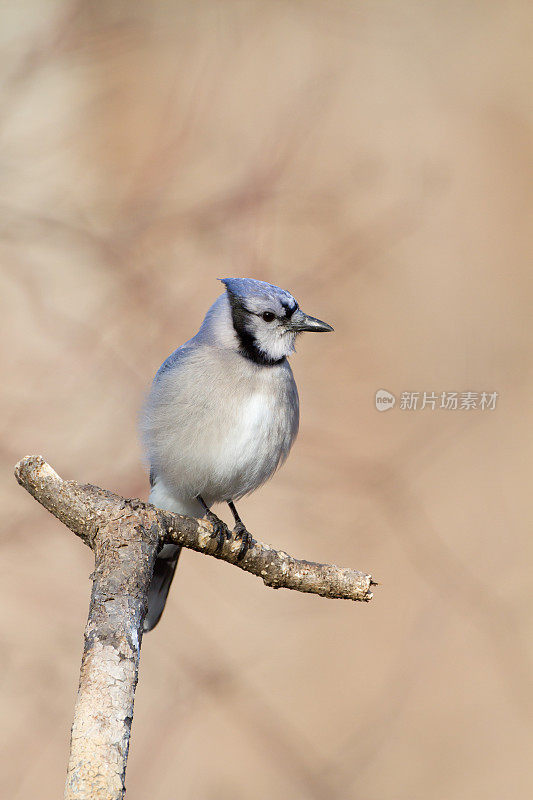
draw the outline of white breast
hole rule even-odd
[[[269,436],[273,428],[274,416],[273,402],[263,393],[257,393],[246,399],[238,413],[238,422],[233,439],[233,446],[237,453],[253,446],[253,442]]]
[[[191,359],[165,374],[155,383],[146,409],[143,426],[150,460],[155,473],[164,484],[169,493],[178,498],[188,500],[200,494],[208,505],[230,499],[236,500],[255,489],[267,480],[287,456],[298,429],[298,395],[289,366],[258,369],[239,356],[235,356],[235,362],[213,357],[208,353],[202,353],[201,363]]]

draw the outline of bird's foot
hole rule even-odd
[[[237,521],[233,530],[236,539],[241,539],[242,541],[241,547],[238,554],[237,559],[239,561],[243,559],[247,551],[253,546],[254,542],[252,535],[247,530],[242,521]]]
[[[226,538],[230,538],[230,534],[224,522],[217,517],[214,513],[209,510],[207,510],[203,516],[213,525],[213,531],[211,534],[211,538],[217,538],[217,546],[215,552],[218,553],[222,550],[223,545]]]

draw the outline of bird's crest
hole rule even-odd
[[[260,280],[245,278],[221,278],[220,280],[225,286],[229,294],[245,302],[255,300],[270,301],[274,303],[279,303],[285,308],[297,309],[298,305],[293,296],[287,291],[276,286]]]

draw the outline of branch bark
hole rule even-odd
[[[162,545],[170,542],[218,558],[262,578],[265,584],[274,588],[287,588],[331,598],[367,601],[372,598],[371,587],[374,583],[370,575],[350,569],[300,560],[256,540],[240,562],[237,557],[242,543],[230,534],[219,553],[211,522],[169,513],[137,499],[128,500],[99,487],[63,480],[41,456],[27,456],[16,465],[15,474],[18,481],[33,497],[84,541],[94,551],[95,567],[88,621],[86,626],[78,696],[75,708],[65,794],[66,800],[118,800],[124,796],[126,766],[148,589],[157,552]]]

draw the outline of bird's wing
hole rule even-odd
[[[158,369],[154,379],[154,383],[158,381],[161,376],[168,371],[182,365],[192,353],[193,350],[192,339],[178,348],[171,354],[165,360]]]

